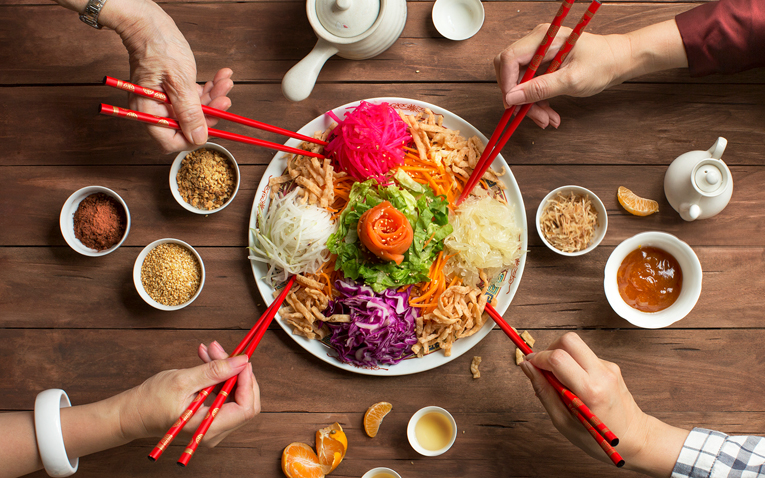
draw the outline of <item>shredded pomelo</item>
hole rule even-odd
[[[338,124],[329,135],[329,143],[324,150],[325,154],[332,159],[339,169],[347,173],[359,182],[374,178],[382,183],[386,183],[385,176],[391,169],[404,163],[404,148],[412,139],[407,130],[407,126],[396,111],[388,103],[374,104],[362,101],[358,106],[347,112],[345,117],[342,121],[331,111],[327,113]]]

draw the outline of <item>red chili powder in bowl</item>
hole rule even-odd
[[[81,241],[84,246],[100,251],[108,249],[118,243],[124,235],[127,225],[127,217],[123,207],[115,198],[103,193],[94,193],[81,201],[73,217],[75,237]]]

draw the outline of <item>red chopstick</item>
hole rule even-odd
[[[231,356],[240,355],[250,341],[255,344],[253,351],[264,334],[273,318],[286,297],[294,282],[296,276],[292,276],[277,298],[250,330],[248,333],[230,355]],[[181,415],[175,423],[168,431],[147,457],[152,461],[156,461],[175,438],[180,431],[198,410],[204,402],[206,398],[213,390],[215,386],[213,385],[200,391],[186,410]],[[252,352],[249,352],[248,357],[251,357]]]
[[[224,384],[210,407],[210,411],[200,424],[186,448],[177,462],[181,466],[187,466],[202,439],[212,424],[218,412],[227,398],[237,381],[237,375],[228,379]],[[290,279],[278,298],[272,305],[261,320],[262,324],[244,353],[250,358],[266,331],[270,323],[276,314],[280,306],[294,282],[296,276],[293,275]]]
[[[525,116],[533,104],[529,103],[520,107],[515,117],[505,133],[501,134],[517,107],[507,108],[494,131],[484,151],[460,196],[455,204],[458,205],[467,198],[476,185],[483,176]],[[534,75],[559,29],[560,24],[568,12],[574,0],[565,0],[534,56],[519,84],[530,80]],[[593,0],[561,49],[546,70],[545,74],[552,73],[558,69],[571,51],[584,30],[601,5],[601,0]]]
[[[140,112],[101,103],[99,113],[108,116],[116,116],[167,128],[180,130],[180,127],[176,120],[169,118],[152,115]],[[263,147],[279,151],[324,159],[324,155],[263,140],[211,128],[208,128],[208,135],[211,136]]]
[[[225,111],[218,109],[202,105],[202,109],[205,115],[214,117],[234,122],[262,130],[279,134],[285,136],[325,146],[329,143],[325,141],[264,123]],[[105,75],[104,80],[104,85],[116,88],[164,103],[170,104],[170,101],[165,94],[146,87],[142,87],[123,80],[116,79]]]
[[[613,447],[617,445],[619,440],[597,416],[574,394],[569,390],[549,371],[541,370],[545,377],[558,392],[562,401],[583,425],[617,467],[621,467],[626,463]],[[487,303],[485,310],[521,351],[525,355],[534,352],[517,333],[510,327],[493,306]]]

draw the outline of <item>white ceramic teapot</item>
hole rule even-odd
[[[727,144],[727,140],[720,136],[713,146],[707,151],[691,151],[681,155],[673,161],[665,174],[664,187],[666,197],[671,206],[677,211],[684,220],[690,221],[712,217],[722,211],[728,203],[732,195],[733,183],[730,171],[725,163],[720,159]]]
[[[407,14],[406,0],[307,0],[306,8],[309,21],[318,38],[317,44],[307,56],[287,72],[282,81],[282,90],[285,97],[292,101],[302,101],[310,95],[320,71],[327,59],[336,54],[346,59],[359,60],[371,58],[385,51],[398,39],[405,25]]]

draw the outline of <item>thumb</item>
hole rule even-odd
[[[200,98],[197,89],[197,84],[191,79],[183,79],[166,78],[164,88],[172,104],[175,115],[187,140],[192,143],[198,145],[204,144],[207,140],[208,132],[205,117],[202,110]]]
[[[511,89],[505,96],[504,100],[508,107],[521,104],[534,103],[554,97],[566,93],[566,88],[564,84],[560,79],[558,72],[542,75],[520,84]]]
[[[210,362],[184,371],[188,380],[184,383],[189,383],[196,391],[218,384],[240,373],[246,366],[249,359],[245,354],[221,360],[215,360]]]

